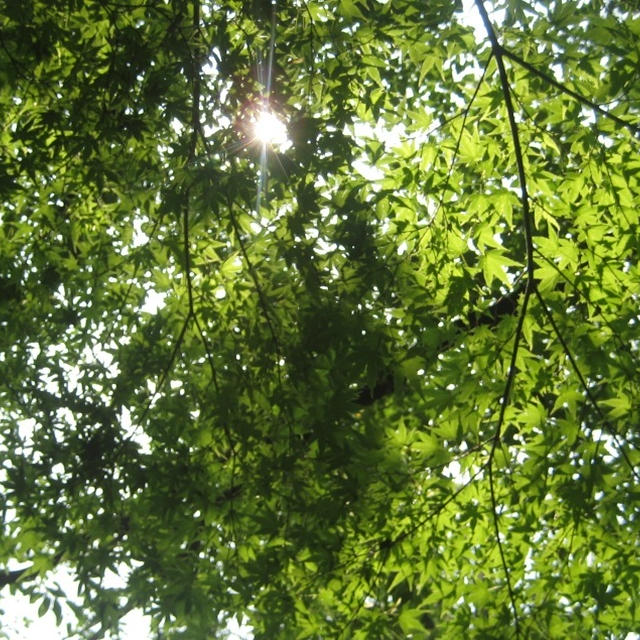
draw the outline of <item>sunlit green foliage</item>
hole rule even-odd
[[[4,0],[0,14],[0,221],[0,371],[3,535],[0,540],[1,584],[25,593],[61,618],[68,601],[46,576],[60,564],[73,568],[81,590],[70,632],[89,639],[117,633],[120,617],[133,608],[144,609],[164,638],[215,638],[236,615],[261,639],[506,638],[621,638],[640,627],[639,410],[640,13],[635,2],[594,0],[531,3],[515,0],[463,7],[448,0],[387,0],[209,2],[205,0]],[[287,124],[291,146],[269,149],[252,139],[251,124],[265,106]],[[126,577],[121,587],[104,580],[111,571]]]

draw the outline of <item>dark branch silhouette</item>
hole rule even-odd
[[[458,330],[458,337],[465,335],[482,326],[495,327],[506,317],[516,315],[518,308],[519,298],[525,288],[526,281],[521,279],[511,292],[502,296],[486,309],[481,311],[473,310],[464,318],[460,318],[452,323]],[[354,404],[364,407],[370,406],[379,400],[392,394],[395,389],[393,373],[387,372],[380,376],[373,387],[366,385],[359,388],[355,393]],[[438,345],[435,355],[445,352],[458,341],[455,339],[447,339]]]
[[[32,580],[39,576],[39,571],[35,570],[34,569],[33,565],[21,569],[0,571],[0,589],[17,583],[20,581],[24,582]],[[59,552],[53,557],[53,566],[54,568],[60,563],[63,553]]]
[[[31,571],[32,567],[27,567],[22,569],[10,571],[6,571],[0,572],[0,589],[5,587],[17,583],[21,579],[23,575],[27,574],[23,580],[29,580],[35,578],[37,574],[35,572],[30,574],[29,575],[29,571]]]

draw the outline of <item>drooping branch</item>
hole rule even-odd
[[[640,480],[640,475],[636,470],[627,452],[616,431],[608,421],[592,392],[573,355],[548,306],[539,291],[536,290],[536,294],[544,312],[552,327],[553,331],[558,339],[567,358],[579,381],[589,402],[598,415],[607,431],[613,440],[625,463],[636,480]]]
[[[182,235],[184,262],[184,274],[186,282],[188,305],[187,312],[169,358],[155,388],[142,413],[139,422],[143,422],[151,408],[153,401],[164,385],[170,373],[177,358],[190,322],[193,321],[198,331],[204,349],[211,373],[212,382],[217,394],[221,393],[213,360],[212,351],[196,313],[193,290],[192,264],[190,242],[190,210],[191,184],[188,184],[183,193],[182,220]],[[192,164],[196,156],[197,144],[200,133],[201,68],[201,55],[191,55],[191,72],[192,76],[191,99],[191,124],[189,144],[186,160],[187,165]],[[199,0],[194,0],[193,11],[192,30],[193,34],[200,34],[200,5]],[[228,426],[224,423],[223,427],[229,446],[233,448],[233,443]]]
[[[467,120],[471,109],[475,100],[484,81],[491,59],[490,57],[486,62],[479,80],[476,85],[475,89],[470,99],[462,112],[458,115],[462,117],[462,122],[453,152],[444,184],[441,189],[441,194],[434,215],[434,219],[443,206],[445,197],[447,193],[460,147]],[[425,230],[423,237],[426,232]]]
[[[183,212],[183,246],[185,265],[185,273],[189,308],[187,320],[193,319],[200,336],[204,348],[211,373],[211,377],[215,390],[219,394],[220,390],[210,345],[203,331],[195,310],[191,261],[190,236],[190,192],[191,184],[186,188]],[[191,100],[192,104],[191,125],[191,135],[189,144],[188,163],[192,163],[195,159],[197,144],[200,133],[200,113],[201,83],[200,56],[192,56],[192,70],[193,80]],[[200,4],[195,0],[193,10],[193,33],[200,33]],[[227,438],[231,446],[230,433],[227,432]]]

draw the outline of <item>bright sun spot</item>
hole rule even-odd
[[[275,146],[280,146],[287,145],[289,141],[287,135],[287,130],[285,124],[281,121],[272,113],[268,111],[262,111],[257,118],[254,127],[254,132],[257,139],[263,143]]]

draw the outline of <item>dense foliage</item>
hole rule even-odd
[[[633,1],[595,0],[478,2],[466,10],[449,0],[297,0],[287,3],[192,0],[4,0],[0,14],[1,199],[0,260],[0,371],[3,535],[0,540],[1,583],[68,619],[76,638],[115,634],[122,615],[137,607],[150,614],[162,638],[220,638],[231,615],[249,621],[256,638],[621,638],[640,627],[639,384],[640,13]],[[290,145],[272,149],[253,139],[251,122],[267,107],[288,125]],[[59,565],[74,569],[82,601],[70,600],[46,577]],[[112,571],[126,578],[119,586],[107,580]]]

